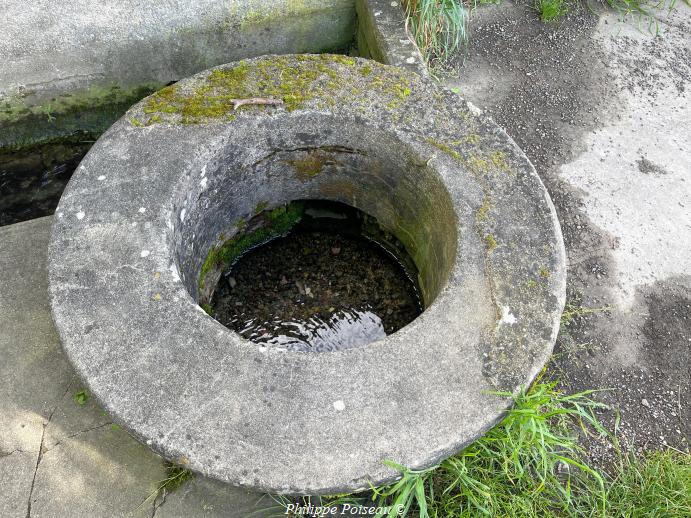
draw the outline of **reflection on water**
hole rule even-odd
[[[338,311],[325,320],[320,317],[312,317],[305,321],[285,322],[276,319],[271,322],[264,323],[254,319],[244,322],[243,326],[238,325],[240,335],[256,343],[278,346],[289,350],[322,352],[347,349],[360,346],[385,337],[386,333],[381,319],[369,310],[349,309]],[[240,323],[233,322],[234,326]]]

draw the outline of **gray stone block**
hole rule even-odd
[[[488,393],[498,389],[513,391],[533,380],[552,350],[564,301],[564,249],[554,208],[532,165],[509,137],[490,120],[473,112],[460,97],[404,70],[344,56],[264,57],[225,66],[189,78],[136,105],[98,141],[76,172],[58,207],[50,249],[50,288],[52,311],[65,349],[80,376],[111,415],[154,450],[205,475],[240,486],[283,493],[341,493],[393,480],[398,474],[382,462],[387,458],[413,468],[425,468],[456,452],[496,423],[511,401]],[[350,204],[374,216],[406,245],[420,272],[419,281],[427,308],[419,318],[392,336],[359,348],[327,353],[300,353],[262,347],[242,339],[207,315],[196,303],[210,253],[234,238],[250,215],[301,198],[323,198]],[[247,106],[235,111],[233,100],[257,97],[283,101],[277,106]]]

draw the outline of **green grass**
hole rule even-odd
[[[167,463],[165,468],[167,477],[160,482],[158,492],[165,490],[168,492],[174,491],[180,487],[186,482],[194,478],[194,474],[189,470],[179,465],[172,463]]]
[[[467,27],[469,14],[469,9],[465,3],[457,0],[404,0],[408,19],[408,26],[427,63],[443,62],[450,58],[468,39]]]
[[[407,15],[407,25],[428,64],[444,63],[468,41],[468,22],[471,10],[480,4],[501,3],[501,0],[403,0]],[[543,23],[553,22],[564,16],[577,1],[583,1],[590,10],[597,5],[606,6],[620,14],[622,19],[631,19],[639,24],[645,23],[651,32],[657,32],[658,26],[654,11],[670,11],[675,8],[677,0],[534,0],[533,5]],[[683,0],[687,5],[691,6],[691,0]]]
[[[641,460],[630,454],[623,457],[618,468],[616,478],[608,485],[606,495],[607,511],[610,516],[643,517],[691,517],[691,456],[669,448],[667,451],[653,453]]]
[[[631,15],[636,22],[647,22],[649,30],[653,28],[657,29],[657,22],[653,14],[654,11],[670,11],[675,8],[677,0],[616,0],[597,0],[603,5],[605,5],[619,13],[624,20]],[[691,6],[691,0],[684,0],[687,5]]]
[[[564,327],[569,327],[577,320],[589,314],[592,314],[610,310],[611,306],[595,307],[587,307],[581,306],[577,303],[573,302],[567,302],[560,318],[560,325]]]
[[[403,478],[395,484],[375,491],[375,496],[381,505],[385,502],[416,510],[421,517],[534,516],[568,515],[573,507],[573,491],[577,488],[585,488],[596,497],[591,500],[594,505],[602,507],[605,492],[603,477],[596,471],[589,468],[583,460],[583,453],[573,433],[574,426],[602,436],[607,435],[592,412],[602,406],[590,398],[591,391],[568,396],[558,391],[555,383],[539,383],[514,397],[514,406],[499,424],[460,453],[444,461],[435,468],[419,472],[402,470]],[[504,396],[511,397],[509,393],[499,393]]]
[[[568,395],[558,390],[556,383],[537,382],[528,390],[513,396],[507,393],[499,394],[514,399],[514,405],[500,423],[461,452],[428,469],[412,470],[390,461],[386,463],[401,473],[401,479],[391,485],[372,489],[370,501],[359,500],[362,505],[391,506],[391,514],[376,516],[390,518],[402,516],[428,518],[521,517],[674,517],[691,516],[691,463],[689,455],[673,450],[651,454],[642,459],[624,453],[607,473],[588,467],[584,450],[579,445],[576,432],[617,444],[595,417],[595,412],[605,406],[592,399],[594,390]],[[335,505],[353,501],[355,495],[333,499],[320,499],[317,505]],[[287,499],[278,499],[277,511],[285,510]]]
[[[130,514],[134,514],[144,507],[147,503],[153,500],[154,506],[158,498],[176,490],[186,483],[194,478],[195,474],[183,466],[170,462],[166,462],[165,465],[166,478],[157,482],[155,490],[146,497]]]
[[[81,406],[84,406],[88,401],[90,396],[87,390],[81,390],[74,395],[74,399],[77,404]]]
[[[541,21],[546,22],[550,22],[559,18],[568,12],[568,7],[567,0],[535,0],[534,7],[539,13]]]
[[[605,6],[617,12],[623,20],[630,19],[639,24],[647,24],[648,29],[652,32],[657,32],[658,26],[654,15],[654,11],[670,11],[675,8],[676,0],[593,0],[583,0],[586,6],[592,10],[596,5]],[[570,6],[575,5],[577,0],[534,0],[534,7],[543,22],[551,22],[560,18],[570,10]],[[684,0],[686,4],[691,6],[691,0]]]

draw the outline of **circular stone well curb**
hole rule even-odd
[[[101,137],[76,171],[57,208],[49,254],[50,297],[54,319],[68,356],[92,393],[115,420],[163,456],[210,477],[259,490],[284,493],[323,494],[354,491],[395,479],[398,473],[383,462],[387,459],[411,468],[425,468],[458,451],[497,422],[511,402],[488,392],[514,390],[533,381],[551,353],[565,299],[565,252],[553,204],[532,165],[513,141],[489,119],[473,112],[459,96],[403,70],[345,56],[297,55],[263,57],[211,69],[168,87],[137,104]],[[394,334],[366,346],[334,352],[294,352],[252,344],[208,316],[197,304],[207,257],[241,232],[255,213],[278,208],[293,200],[313,198],[337,200],[369,213],[404,243],[417,265],[426,309],[415,321]],[[281,100],[281,104],[247,105],[234,109],[239,99]]]

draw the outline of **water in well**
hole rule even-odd
[[[302,217],[289,233],[245,253],[225,270],[211,300],[211,313],[219,321],[242,336],[256,343],[303,351],[332,351],[361,346],[395,332],[416,318],[422,310],[414,265],[400,242],[377,226],[376,220],[349,206],[330,202],[311,201],[302,203]]]

